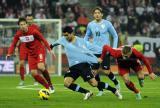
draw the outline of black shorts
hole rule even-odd
[[[94,78],[94,76],[92,72],[92,70],[90,64],[86,63],[82,63],[75,65],[69,68],[69,72],[65,74],[64,78],[67,77],[72,77],[75,81],[80,75],[82,77],[84,81],[88,81],[93,78]]]
[[[101,67],[103,68],[101,69],[108,70],[110,69],[110,54],[108,53],[106,53],[105,58],[104,56],[103,60],[101,64],[93,64],[92,67],[93,69],[97,69],[95,68],[99,69]],[[96,57],[99,58],[101,57],[101,54],[95,54]],[[99,66],[99,67],[98,68],[98,66]]]

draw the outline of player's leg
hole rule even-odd
[[[142,72],[142,67],[140,63],[138,62],[137,64],[133,64],[132,67],[132,69],[137,73],[138,81],[139,79],[139,84],[142,88],[144,85],[144,80],[145,76],[143,70]]]
[[[92,64],[91,68],[92,67],[93,70],[94,68],[93,72],[94,70],[95,76],[94,74],[96,81],[100,82],[100,77],[99,72],[101,71],[100,68],[100,64],[98,63],[99,64],[95,63],[97,64]],[[97,95],[95,96],[102,96],[103,94],[103,89],[98,87],[97,85],[97,87],[99,91]]]
[[[38,70],[37,65],[37,58],[30,56],[28,58],[29,70],[30,70],[32,75],[35,80],[41,84],[47,89],[49,89],[49,85],[43,77],[38,73],[37,68]]]
[[[42,73],[42,74],[48,83],[48,84],[52,86],[52,84],[50,76],[48,70],[46,68],[44,63],[38,63],[38,68]]]
[[[21,45],[19,49],[20,50],[19,53],[19,58],[20,62],[19,63],[20,67],[19,68],[20,72],[21,82],[20,81],[19,85],[23,85],[24,84],[25,74],[25,61],[27,57],[27,52],[28,51],[24,50],[24,45]]]
[[[20,86],[24,85],[25,72],[25,66],[24,68],[25,62],[24,60],[20,60],[19,64],[20,68],[19,66],[20,74],[20,76],[21,80],[19,84]]]
[[[84,68],[81,69],[81,77],[82,77],[84,81],[88,81],[89,84],[94,87],[97,87],[103,90],[104,89],[106,89],[110,91],[116,95],[116,97],[117,95],[119,99],[122,99],[122,97],[118,90],[116,88],[112,87],[107,83],[101,82],[97,82],[97,81],[94,77],[93,72],[92,74],[92,70],[89,65],[90,64],[86,64],[85,63]]]
[[[98,82],[94,79],[96,78],[93,78],[88,81],[90,85],[94,87],[98,87],[102,89],[105,89],[110,91],[118,97],[118,99],[122,99],[122,96],[120,92],[118,92],[120,91],[115,88],[111,86],[107,83],[102,82]]]
[[[49,89],[49,85],[45,80],[39,73],[38,75],[37,69],[33,69],[32,68],[31,73],[35,80],[45,87],[47,89]]]
[[[116,88],[119,90],[120,90],[120,84],[118,80],[117,80],[115,76],[111,71],[110,69],[108,70],[104,70],[104,72],[106,75],[106,77],[107,75],[109,79],[114,83]]]
[[[144,80],[145,76],[144,78],[144,72],[142,71],[138,71],[137,74],[139,82],[139,84],[142,88],[144,85]]]
[[[64,86],[73,91],[80,92],[80,93],[84,93],[84,94],[88,92],[89,92],[89,91],[81,87],[77,84],[74,83],[74,79],[71,77],[65,77],[64,80]]]
[[[106,55],[103,60],[102,63],[102,67],[103,71],[106,75],[106,77],[107,75],[109,79],[115,84],[116,88],[120,90],[120,86],[119,81],[118,81],[113,73],[112,71],[111,73],[110,66],[110,54],[108,53],[106,53]]]
[[[136,99],[140,100],[141,98],[140,91],[136,88],[134,84],[129,78],[129,71],[130,71],[128,67],[128,69],[126,68],[127,69],[120,67],[118,67],[119,71],[120,76],[121,75],[124,82],[127,88],[132,91],[136,94]]]
[[[42,74],[50,86],[50,92],[54,92],[54,88],[52,84],[52,83],[48,70],[46,68],[45,64],[45,60],[46,52],[44,48],[43,47],[41,48],[40,49],[38,53],[38,57],[37,62],[39,64],[37,64],[39,72],[40,70]]]
[[[74,91],[85,94],[89,93],[89,90],[85,89],[81,87],[77,84],[74,83],[74,82],[80,75],[78,71],[77,69],[76,71],[76,69],[72,67],[71,69],[70,67],[70,72],[67,72],[64,77],[64,86],[73,91]]]

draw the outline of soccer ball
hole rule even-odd
[[[39,92],[39,98],[44,100],[48,100],[50,96],[49,90],[47,89],[41,89]]]

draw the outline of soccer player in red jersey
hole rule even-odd
[[[32,19],[34,19],[32,15],[31,14],[27,14],[26,17],[26,19],[28,26],[32,27],[37,30],[40,31],[40,29],[38,25],[34,23],[34,20]]]
[[[118,66],[118,70],[120,75],[125,83],[125,84],[129,90],[133,91],[136,95],[136,99],[140,100],[141,98],[140,91],[136,88],[134,84],[129,78],[129,76],[130,68],[134,70],[134,73],[135,71],[138,77],[140,86],[143,87],[144,83],[144,73],[142,71],[142,66],[140,62],[141,61],[145,64],[147,68],[149,73],[149,77],[152,79],[155,79],[156,75],[153,73],[150,65],[148,60],[145,58],[143,54],[138,51],[134,48],[133,48],[130,46],[123,46],[120,48],[115,49],[110,47],[111,46],[105,45],[104,45],[101,57],[99,60],[101,63],[104,58],[104,56],[108,53],[113,57],[117,59]]]
[[[25,73],[25,61],[27,60],[28,56],[28,54],[26,48],[25,43],[17,42],[19,43],[15,46],[17,46],[19,50],[19,54],[20,66],[20,76],[21,80],[19,84],[20,86],[24,85]],[[35,23],[34,25],[33,16],[31,14],[27,14],[26,16],[26,20],[29,27],[33,27],[32,28],[37,30],[40,31],[40,29]],[[35,85],[39,84],[35,81],[34,84]]]
[[[7,58],[13,54],[11,53],[13,53],[18,41],[25,44],[26,50],[28,54],[28,60],[29,68],[34,79],[44,86],[45,88],[50,89],[50,92],[53,93],[54,91],[50,78],[50,77],[46,68],[45,67],[45,53],[44,45],[49,51],[50,54],[51,52],[51,51],[50,47],[48,43],[40,32],[35,29],[31,28],[33,27],[28,27],[26,19],[22,18],[19,18],[18,24],[20,28],[16,33],[9,49],[8,50]],[[42,73],[44,77],[44,78],[39,75],[37,71],[38,70],[40,70]]]

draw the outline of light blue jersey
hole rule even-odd
[[[89,39],[89,38],[93,37],[93,44],[97,45],[101,47],[102,47],[106,44],[110,45],[110,40],[109,36],[111,35],[113,38],[113,48],[117,48],[118,40],[118,36],[113,26],[109,21],[102,19],[101,22],[96,22],[95,20],[89,23],[87,27],[86,35],[85,35],[84,39],[88,41]]]
[[[62,37],[58,40],[52,44],[53,46],[61,44],[59,45],[63,45],[66,53],[69,64],[69,68],[70,67],[77,64],[86,62],[90,64],[94,63],[98,63],[97,58],[94,54],[98,54],[102,52],[101,51],[102,49],[98,46],[92,44],[86,41],[82,38],[80,38],[76,36],[76,38],[75,42],[71,43],[73,42],[68,42],[64,36]]]

